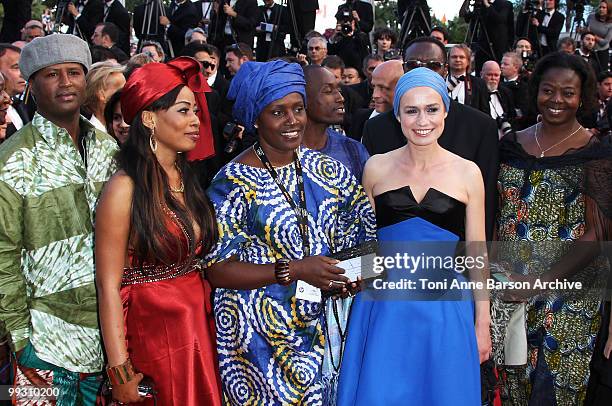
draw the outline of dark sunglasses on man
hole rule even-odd
[[[202,65],[203,69],[207,69],[209,68],[214,71],[216,66],[216,64],[207,61],[204,61],[200,62]]]
[[[416,68],[423,67],[427,68],[436,72],[440,72],[444,67],[444,63],[437,61],[432,60],[428,61],[408,60],[403,63],[404,72],[407,72],[411,70]]]

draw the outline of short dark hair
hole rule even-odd
[[[608,70],[600,72],[597,76],[597,81],[598,83],[602,83],[604,81],[609,78],[612,78],[612,72]]]
[[[430,35],[433,31],[437,31],[440,32],[443,36],[444,40],[448,41],[449,37],[449,33],[448,32],[444,27],[440,26],[435,26],[431,28],[430,33]]]
[[[202,43],[195,41],[197,42],[191,42],[186,45],[185,46],[180,54],[183,56],[195,57],[196,54],[200,52],[205,52],[211,56],[215,55],[215,50],[218,59],[218,49],[212,45],[204,43]]]
[[[568,36],[563,38],[562,38],[558,41],[557,46],[557,50],[559,50],[560,49],[562,45],[567,44],[571,45],[575,50],[576,45],[575,41],[570,37]]]
[[[0,43],[0,57],[3,57],[9,49],[20,54],[21,53],[21,49],[18,47],[8,43]]]
[[[516,49],[518,42],[522,40],[529,42],[529,43],[533,48],[533,45],[530,39],[526,37],[520,37],[518,38],[517,38],[513,45],[513,49]]]
[[[412,40],[408,43],[404,49],[404,59],[408,48],[415,44],[422,43],[428,43],[433,44],[439,47],[442,52],[445,63],[447,60],[447,53],[445,45],[437,39],[429,36],[421,36],[423,37],[418,37]]]
[[[582,41],[586,35],[591,35],[595,36],[595,35],[592,31],[586,30],[587,31],[583,31],[580,36],[580,40]]]
[[[375,44],[377,40],[378,40],[386,37],[390,39],[392,44],[392,47],[396,44],[398,39],[398,35],[395,31],[390,29],[391,28],[384,27],[380,27],[375,30],[373,34],[373,40]]]
[[[597,105],[596,94],[596,86],[594,73],[591,67],[581,57],[563,52],[555,52],[547,55],[540,59],[536,65],[529,82],[530,107],[533,113],[537,112],[537,97],[540,84],[545,73],[549,70],[555,68],[568,69],[574,71],[580,79],[581,83],[581,106],[579,110],[578,116],[592,112]]]
[[[230,52],[234,54],[239,58],[245,57],[249,60],[253,60],[253,52],[252,48],[248,45],[239,41],[238,43],[232,44],[228,46],[224,50],[226,54]]]
[[[343,70],[346,66],[344,62],[339,56],[335,55],[330,55],[326,57],[322,61],[321,65],[322,67],[326,67],[332,69],[341,69]]]
[[[100,24],[103,25],[102,32],[101,30],[102,35],[108,35],[110,39],[113,43],[117,43],[119,40],[120,31],[117,25],[111,22],[107,22]]]

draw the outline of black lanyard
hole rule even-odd
[[[302,168],[299,158],[296,151],[294,151],[294,162],[299,193],[300,202],[300,206],[297,205],[290,194],[281,182],[276,171],[265,154],[258,141],[253,146],[254,151],[273,179],[281,191],[287,201],[294,211],[298,220],[300,233],[302,240],[303,252],[304,256],[310,255],[309,233],[308,222],[308,213],[306,204],[306,200]]]

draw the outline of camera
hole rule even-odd
[[[497,117],[496,120],[498,128],[504,136],[512,132],[512,127],[507,118],[505,114],[502,115]]]
[[[611,131],[610,130],[610,124],[607,117],[602,117],[601,119],[597,120],[596,125],[597,130],[598,130],[600,135],[604,135]]]
[[[394,48],[389,50],[384,53],[383,58],[384,61],[395,60],[401,60],[403,59],[402,55],[402,51],[399,49]]]
[[[231,154],[235,152],[238,146],[240,140],[239,140],[238,136],[241,130],[240,126],[234,122],[228,122],[223,129],[223,134],[224,138],[228,140],[228,141],[223,151],[227,154]]]
[[[536,61],[537,61],[537,57],[532,53],[531,54],[526,51],[523,51],[519,54],[521,55],[522,63],[522,70],[530,75],[533,70],[534,70]]]
[[[337,22],[341,27],[341,34],[345,36],[349,35],[353,32],[353,28],[352,24],[354,20],[353,15],[353,11],[352,4],[341,5],[335,16]]]
[[[530,12],[528,13],[535,12],[538,8],[538,0],[525,0],[524,6],[523,9],[526,12]]]

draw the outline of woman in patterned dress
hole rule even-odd
[[[540,60],[531,79],[531,99],[543,119],[536,125],[505,137],[501,143],[501,163],[498,180],[500,203],[498,211],[497,238],[504,243],[499,245],[499,262],[510,280],[534,283],[537,278],[545,282],[568,279],[582,281],[584,290],[602,286],[598,275],[608,264],[597,252],[598,245],[589,242],[605,239],[610,205],[604,201],[610,190],[602,189],[602,180],[608,186],[610,149],[608,139],[598,139],[580,125],[576,118],[577,112],[594,107],[595,83],[592,71],[579,57],[555,52]],[[597,297],[573,295],[558,291],[549,291],[530,298],[530,292],[512,291],[513,299],[523,301],[524,305],[493,301],[494,350],[498,363],[505,364],[502,375],[505,388],[504,405],[547,405],[568,406],[583,404],[589,375],[589,364],[600,322],[599,309],[600,301]],[[506,331],[506,323],[517,307],[524,315],[515,314],[517,336]],[[514,339],[503,342],[506,334]],[[522,345],[523,351],[516,351]]]
[[[374,219],[372,209],[359,183],[342,164],[332,158],[300,146],[306,122],[304,77],[299,65],[276,61],[265,63],[247,62],[233,80],[228,96],[236,101],[233,110],[234,118],[249,131],[257,130],[259,141],[228,164],[216,175],[208,191],[215,208],[221,239],[209,257],[211,266],[206,273],[216,290],[214,304],[220,369],[225,398],[228,404],[285,405],[292,404],[317,405],[325,403],[327,387],[323,382],[321,372],[326,342],[323,324],[323,307],[320,299],[303,300],[295,295],[305,282],[325,292],[349,282],[334,260],[324,256],[355,245],[374,236]],[[264,162],[272,164],[268,170]]]

